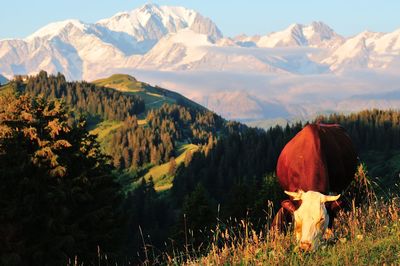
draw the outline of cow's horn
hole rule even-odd
[[[339,194],[340,195],[332,196],[324,195],[323,199],[322,197],[322,202],[329,202],[338,200],[341,195]]]
[[[294,200],[301,200],[301,198],[303,191],[301,190],[297,192],[294,192],[284,191],[284,193],[294,198],[292,199]]]

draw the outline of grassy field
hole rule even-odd
[[[11,84],[9,83],[6,84],[1,86],[0,87],[0,96],[5,94],[8,93],[13,92],[13,88]]]
[[[146,111],[150,110],[151,109],[156,109],[161,107],[164,103],[173,104],[177,102],[173,99],[163,96],[164,95],[149,92],[141,91],[141,92],[134,93],[139,96],[144,100],[146,107]]]
[[[122,122],[118,121],[111,121],[107,120],[100,123],[92,130],[89,132],[92,134],[98,135],[97,139],[98,139],[99,142],[104,144],[105,141],[106,143],[107,137],[111,134],[117,129],[122,126]]]
[[[138,81],[133,77],[129,75],[123,74],[116,74],[107,78],[96,80],[92,82],[97,85],[106,87],[111,88],[125,92],[134,94],[140,96],[145,101],[146,107],[146,111],[153,109],[160,108],[164,103],[170,104],[174,104],[178,102],[184,103],[185,105],[193,107],[199,109],[203,109],[205,108],[196,103],[175,92],[164,89],[157,86],[152,86],[146,83]]]
[[[299,249],[292,232],[293,228],[286,235],[270,229],[270,225],[274,216],[273,203],[268,203],[265,215],[266,219],[264,228],[256,231],[254,226],[246,220],[239,220],[219,221],[218,225],[210,232],[211,240],[205,251],[203,246],[201,254],[198,247],[190,244],[194,242],[189,231],[184,250],[166,254],[154,261],[172,265],[400,265],[400,197],[400,187],[385,199],[377,196],[365,181],[369,178],[363,165],[359,165],[354,184],[359,191],[367,192],[358,207],[349,195],[342,196],[344,201],[351,202],[348,210],[341,210],[334,221],[333,234],[328,240],[323,240],[318,249],[312,252],[304,252]]]
[[[141,97],[144,101],[146,106],[146,110],[148,110],[161,107],[165,102],[171,104],[176,103],[175,99],[165,96],[160,89],[153,87],[148,84],[138,81],[134,77],[124,74],[116,74],[107,78],[94,81],[92,82],[97,85],[115,89],[121,91],[125,92],[132,93]]]
[[[194,249],[166,258],[169,265],[400,265],[400,221],[399,212],[400,206],[399,197],[387,202],[379,201],[363,207],[355,208],[348,212],[340,212],[335,224],[335,237],[322,244],[319,249],[313,252],[303,252],[298,249],[292,234],[285,235],[266,229],[258,233],[252,230],[252,225],[244,221],[240,221],[233,227],[223,230],[217,228],[214,233],[214,240],[205,256],[197,253]]]
[[[145,179],[148,181],[152,176],[156,191],[163,191],[171,188],[172,186],[173,176],[168,175],[169,166],[169,162],[162,164],[151,168],[145,176]],[[182,163],[184,162],[185,157],[187,152],[193,152],[197,151],[199,147],[197,145],[193,144],[185,144],[180,147],[178,151],[179,156],[175,159],[176,164],[177,166]]]
[[[137,92],[144,91],[143,87],[143,83],[138,81],[134,78],[128,75],[120,74],[115,74],[107,78],[97,80],[92,83],[94,83],[99,86],[102,86],[115,89],[126,92]]]

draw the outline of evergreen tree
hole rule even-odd
[[[216,206],[210,201],[210,197],[203,186],[199,183],[191,194],[187,196],[183,204],[178,227],[178,231],[180,232],[181,236],[186,235],[186,239],[190,234],[189,240],[190,244],[196,249],[201,243],[208,241],[209,231],[216,221]]]
[[[177,169],[177,165],[174,157],[171,157],[171,158],[169,162],[168,175],[172,176],[175,175],[176,169]]]
[[[115,209],[119,204],[118,186],[113,180],[107,157],[101,153],[99,143],[84,129],[85,121],[78,121],[72,126],[68,125],[69,114],[62,103],[55,101],[47,102],[44,98],[32,99],[25,95],[18,97],[9,95],[0,98],[0,228],[0,260],[2,265],[65,265],[70,257],[78,256],[80,262],[91,262],[96,258],[97,246],[106,252],[117,251],[119,230],[116,226],[120,222]]]

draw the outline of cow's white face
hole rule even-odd
[[[301,200],[302,202],[300,207],[294,211],[295,227],[295,235],[301,249],[308,251],[314,250],[318,247],[329,222],[329,217],[324,203],[330,201],[336,201],[341,195],[333,196],[328,196],[314,191],[302,192],[304,191],[294,192],[289,192],[285,191],[285,193],[293,197],[293,200]]]

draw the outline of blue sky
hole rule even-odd
[[[347,36],[353,35],[364,30],[388,32],[400,28],[400,1],[396,0],[365,1],[359,0],[336,0],[332,1],[314,0],[276,0],[272,1],[264,0],[249,0],[245,1],[233,0],[173,0],[169,1],[109,0],[28,0],[7,0],[0,4],[0,39],[7,38],[23,38],[43,26],[51,22],[72,18],[79,19],[85,22],[94,22],[103,18],[109,17],[118,12],[130,10],[149,2],[161,5],[178,5],[194,9],[215,21],[225,36],[234,36],[244,32],[249,35],[256,34],[263,34],[283,29],[293,23],[308,23],[315,20],[322,21],[328,24],[338,33]]]

